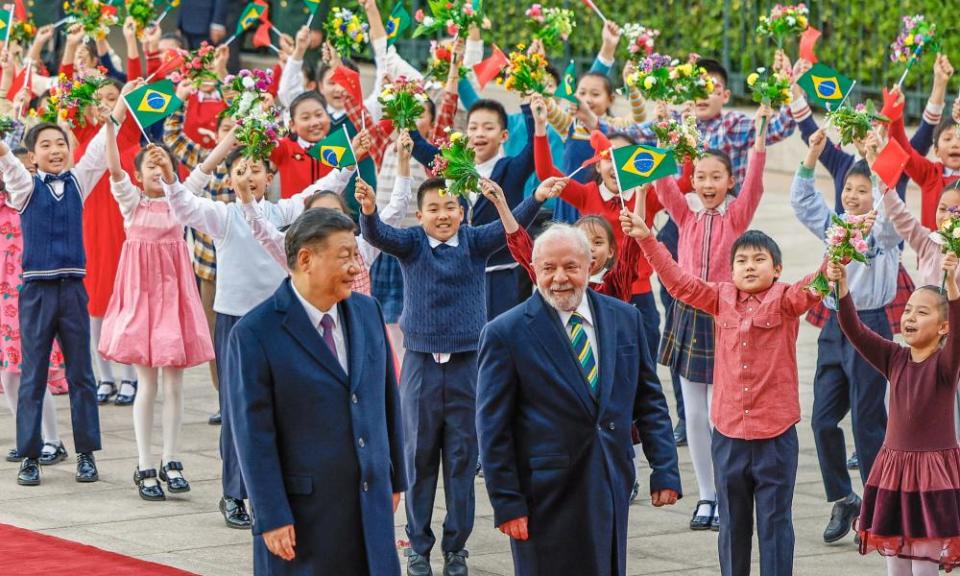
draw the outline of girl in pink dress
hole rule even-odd
[[[183,468],[177,454],[183,407],[182,370],[213,360],[214,354],[182,227],[172,216],[162,188],[162,176],[174,173],[176,161],[167,150],[153,145],[141,150],[135,157],[136,177],[143,185],[143,192],[134,186],[122,168],[113,125],[107,122],[107,156],[111,177],[111,189],[123,216],[126,234],[113,293],[108,306],[98,347],[101,355],[115,362],[134,365],[138,376],[139,390],[134,402],[133,418],[140,463],[133,477],[144,500],[166,500],[159,479],[165,482],[170,493],[188,492],[191,487],[182,474]],[[155,400],[161,377],[164,388],[163,423],[163,451],[159,475],[151,463],[151,438]]]
[[[950,254],[943,258],[942,269],[946,274],[946,296],[937,285],[924,286],[912,293],[901,318],[901,331],[907,347],[878,336],[860,321],[847,288],[844,268],[839,264],[828,265],[828,277],[839,284],[840,303],[838,316],[841,329],[860,354],[890,381],[889,419],[884,440],[866,483],[858,524],[861,555],[874,550],[887,558],[887,571],[889,576],[936,576],[941,565],[948,572],[960,565],[960,450],[954,425],[953,399],[960,380],[960,290],[957,283],[958,256]]]

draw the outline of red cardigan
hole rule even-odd
[[[280,140],[278,145],[273,151],[270,158],[277,168],[277,172],[280,178],[281,198],[288,198],[300,192],[331,171],[330,167],[310,156],[306,152],[298,143],[294,137],[288,137]]]

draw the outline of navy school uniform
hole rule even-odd
[[[487,319],[491,320],[522,301],[528,295],[519,293],[526,273],[514,260],[505,246],[493,253],[487,262],[485,298]],[[525,118],[527,130],[527,143],[519,155],[502,157],[496,164],[489,177],[503,189],[509,207],[514,210],[523,200],[525,183],[534,171],[534,123],[530,106],[524,104],[521,109]],[[466,222],[476,227],[500,220],[495,206],[480,194],[473,206],[465,206]],[[430,168],[439,149],[428,142],[416,131],[410,131],[414,144],[413,157],[426,168]]]

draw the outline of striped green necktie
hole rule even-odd
[[[598,371],[595,357],[583,324],[584,319],[581,314],[574,312],[568,321],[568,325],[570,329],[569,336],[574,350],[591,390],[591,393],[596,394],[598,383]]]

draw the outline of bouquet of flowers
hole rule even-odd
[[[636,64],[638,64],[644,59],[653,53],[656,38],[660,35],[660,31],[655,29],[651,29],[635,23],[629,23],[624,25],[623,30],[623,34],[627,40],[628,58]]]
[[[833,225],[826,230],[825,238],[827,245],[827,256],[831,262],[846,264],[852,261],[856,261],[866,264],[867,260],[865,254],[868,248],[864,235],[867,215],[858,216],[847,213],[841,216],[833,215],[832,219]],[[827,296],[836,287],[821,271],[806,288],[822,296]],[[839,307],[839,297],[836,303]]]
[[[401,76],[397,78],[391,83],[385,83],[378,99],[383,111],[383,117],[392,120],[397,130],[407,131],[415,129],[417,120],[422,116],[425,110],[424,105],[428,97],[420,83]]]
[[[142,37],[144,30],[153,24],[155,17],[155,8],[153,0],[125,0],[125,4],[127,15],[133,19],[136,24],[137,33],[138,37]]]
[[[861,103],[854,108],[847,106],[832,111],[828,111],[826,115],[828,122],[837,128],[840,135],[840,145],[846,145],[856,141],[863,140],[872,127],[874,122],[890,122],[889,118],[879,113],[872,101],[867,101],[866,104]]]
[[[769,37],[774,39],[778,48],[782,49],[784,38],[801,34],[808,28],[808,10],[803,2],[795,6],[778,4],[773,7],[769,16],[761,15],[759,19],[759,24],[756,30],[757,34]]]
[[[10,40],[19,44],[24,47],[27,47],[33,40],[37,32],[37,25],[31,20],[25,21],[15,20],[10,33]]]
[[[451,62],[453,58],[452,42],[448,41],[430,41],[430,57],[427,64],[427,69],[424,76],[438,82],[445,82],[449,74]],[[467,68],[460,66],[460,77],[464,77],[468,72]]]
[[[785,74],[778,72],[770,74],[766,68],[761,67],[747,77],[746,82],[751,91],[753,102],[761,103],[776,109],[791,102],[790,80]]]
[[[923,14],[912,16],[906,16],[902,18],[902,28],[896,39],[891,45],[891,53],[890,58],[892,62],[907,62],[916,59],[924,49],[929,49],[935,52],[939,50],[939,40],[936,34],[936,24],[926,21]]]
[[[936,232],[937,236],[936,241],[941,244],[942,250],[945,254],[949,252],[954,254],[960,257],[960,207],[955,206],[948,209],[949,215],[945,218]],[[945,286],[947,275],[945,271],[941,287],[941,292],[945,292]]]
[[[446,182],[446,188],[441,194],[447,193],[465,198],[472,192],[479,192],[479,184],[480,176],[475,167],[475,152],[468,145],[467,138],[460,132],[454,132],[449,135],[448,142],[442,146],[433,163],[433,175],[444,178]]]
[[[713,79],[708,75],[706,69],[696,65],[701,56],[692,52],[688,57],[688,62],[683,64],[674,64],[670,71],[670,77],[672,81],[673,96],[672,103],[677,104],[705,99],[714,92],[715,87]]]
[[[517,50],[510,53],[508,63],[502,75],[497,78],[497,83],[503,85],[506,90],[513,91],[521,94],[544,93],[548,62],[542,54],[538,53],[527,54],[523,44],[517,44]]]
[[[331,43],[338,54],[345,57],[363,52],[369,40],[369,24],[359,15],[348,9],[337,7],[332,9],[324,26],[327,38]]]
[[[637,70],[628,79],[628,84],[640,91],[646,99],[654,101],[671,101],[673,93],[670,75],[671,65],[674,61],[670,56],[653,53],[637,61]]]
[[[528,26],[531,30],[533,37],[540,40],[547,51],[552,52],[561,50],[576,26],[573,10],[558,8],[543,8],[538,2],[525,11]]]
[[[205,82],[218,82],[219,78],[212,68],[216,50],[214,46],[205,41],[203,41],[199,49],[190,52],[184,57],[184,61],[180,69],[170,75],[170,80],[177,84],[184,80],[190,81],[196,88]]]
[[[97,73],[69,80],[65,74],[61,73],[58,78],[56,84],[50,87],[46,106],[38,113],[32,113],[39,117],[41,121],[55,123],[59,121],[67,122],[71,127],[86,126],[86,119],[85,114],[90,106],[96,106],[98,102],[97,92],[106,83],[105,68],[99,67]]]
[[[267,159],[279,142],[280,126],[277,120],[280,116],[279,112],[267,108],[265,95],[272,82],[272,70],[244,69],[235,76],[228,76],[223,82],[236,95],[221,115],[236,118],[235,138],[242,145],[244,157],[257,159]]]
[[[101,0],[74,0],[72,1],[65,1],[63,6],[65,14],[72,19],[72,22],[81,24],[87,36],[99,40],[105,38],[109,32],[109,27],[119,24],[119,18],[116,7],[109,3]]]
[[[651,124],[651,129],[659,141],[665,144],[674,151],[675,158],[682,162],[685,158],[696,159],[703,156],[703,147],[702,136],[696,126],[696,118],[692,116],[685,116],[681,122],[672,119],[658,121]]]
[[[432,16],[425,15],[422,9],[418,9],[413,16],[418,25],[413,34],[414,38],[426,35],[432,35],[442,31],[450,36],[458,36],[461,31],[465,31],[472,25],[484,28],[489,28],[489,23],[484,17],[480,8],[480,0],[428,0]]]

